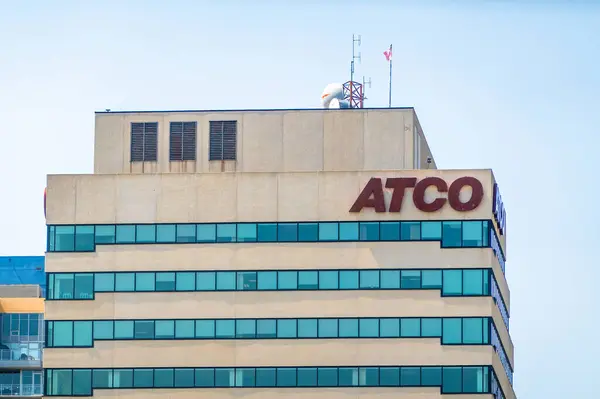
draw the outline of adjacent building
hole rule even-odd
[[[515,398],[513,387],[514,348],[509,333],[510,294],[505,275],[506,243],[505,212],[492,170],[439,170],[412,107],[383,109],[138,112],[101,112],[96,114],[94,175],[48,175],[47,200],[47,347],[44,357],[46,397],[150,398],[363,399]]]

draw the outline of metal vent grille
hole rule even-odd
[[[237,144],[237,121],[210,121],[209,137],[209,160],[236,160]]]
[[[145,122],[143,123],[131,123],[131,162],[157,161],[157,146],[158,122]]]
[[[171,122],[170,127],[170,161],[191,161],[196,159],[196,146],[197,124],[196,122]]]

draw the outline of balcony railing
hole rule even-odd
[[[0,384],[0,397],[4,396],[15,397],[29,397],[42,396],[43,389],[42,384]]]

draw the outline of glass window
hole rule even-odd
[[[359,289],[359,271],[339,271],[339,288],[343,290],[348,289]]]
[[[154,320],[135,320],[134,325],[134,329],[135,339],[154,339]]]
[[[401,386],[406,386],[413,387],[421,385],[421,372],[419,367],[401,367]]]
[[[339,224],[339,237],[340,241],[358,241],[359,232],[358,223],[356,222],[343,222]]]
[[[358,368],[353,368],[341,367],[338,371],[338,385],[342,387],[358,386]]]
[[[115,291],[120,292],[129,292],[134,291],[135,275],[134,273],[115,273]]]
[[[236,224],[231,223],[229,224],[217,224],[217,242],[236,242]]]
[[[73,346],[73,322],[69,321],[55,321],[53,329],[54,341],[54,347],[60,347],[62,346],[67,347]]]
[[[463,246],[468,247],[481,247],[483,244],[483,236],[482,221],[462,221],[462,242]]]
[[[195,369],[195,387],[215,387],[215,370],[211,368],[207,369]]]
[[[73,396],[92,396],[92,374],[90,369],[74,369],[73,372]]]
[[[460,367],[443,367],[442,392],[443,394],[454,393],[462,393],[462,371]]]
[[[91,225],[86,226],[80,225],[76,226],[75,235],[75,251],[92,251],[95,249],[94,238],[94,227],[95,226]]]
[[[90,347],[93,345],[92,332],[92,321],[75,321],[73,325],[74,331],[74,346],[79,347]]]
[[[276,387],[276,368],[257,368],[256,371],[256,387]]]
[[[317,369],[312,367],[303,367],[298,369],[298,387],[317,387]]]
[[[175,338],[181,339],[186,338],[194,338],[194,320],[175,320]]]
[[[381,367],[379,370],[379,376],[380,386],[400,386],[400,368],[396,367]]]
[[[329,368],[318,368],[318,386],[336,387],[338,384],[338,372],[337,368],[327,367]]]
[[[465,269],[467,270],[463,270],[463,295],[483,295],[483,270],[479,269],[471,270]]]
[[[115,289],[115,277],[114,273],[96,273],[94,277],[94,292],[113,292]]]
[[[237,236],[238,242],[257,242],[257,228],[256,224],[252,223],[239,223],[237,230]]]
[[[235,379],[235,374],[233,368],[216,368],[215,371],[215,387],[232,387],[236,385],[234,383]]]
[[[490,270],[486,269],[484,269],[483,272],[483,288],[482,290],[484,295],[490,295]]]
[[[235,320],[216,320],[216,338],[225,339],[230,339],[235,337]]]
[[[296,380],[296,368],[277,368],[277,386],[282,387],[294,387],[297,385]]]
[[[313,242],[318,240],[319,234],[319,228],[317,223],[298,223],[298,241],[303,242]]]
[[[462,344],[462,320],[459,318],[443,318],[443,329],[442,344]]]
[[[422,328],[421,335],[423,337],[442,337],[442,323],[441,318],[423,318],[421,321],[421,330]]]
[[[196,224],[196,241],[200,243],[211,242],[216,242],[216,224]]]
[[[401,337],[419,337],[421,332],[420,318],[402,318],[401,321]]]
[[[193,291],[196,289],[195,285],[196,277],[196,273],[192,272],[176,272],[176,291]],[[213,287],[214,289],[214,284]]]
[[[443,270],[443,279],[442,296],[456,296],[462,294],[462,270]]]
[[[113,372],[111,369],[94,369],[93,372],[93,388],[112,388],[113,386],[112,382]]]
[[[277,272],[273,271],[267,272],[257,272],[258,282],[257,286],[258,290],[277,290]]]
[[[417,241],[421,239],[421,222],[401,222],[401,240],[406,241]]]
[[[400,289],[400,270],[380,270],[381,279],[381,283],[380,285],[382,289]]]
[[[318,271],[298,271],[298,289],[303,290],[314,290],[318,289]]]
[[[401,270],[401,289],[421,289],[421,270]]]
[[[105,339],[109,340],[113,339],[113,321],[94,321],[93,332],[93,336],[94,340],[100,340]]]
[[[463,367],[462,372],[462,393],[483,393],[488,391],[486,374],[483,367]]]
[[[256,338],[256,320],[236,320],[236,338]]]
[[[113,369],[113,384],[114,388],[129,388],[133,387],[133,369]]]
[[[380,320],[380,337],[400,337],[400,320],[397,318],[385,318]]]
[[[135,243],[135,238],[136,232],[135,225],[116,225],[116,244],[130,244]]]
[[[278,319],[277,322],[277,338],[297,338],[297,321],[294,319]]]
[[[463,324],[462,334],[463,332],[462,343],[465,344],[483,344],[483,318],[465,318],[462,320]]]
[[[152,225],[136,225],[136,243],[152,243],[156,242],[156,225],[150,224]]]
[[[115,320],[114,323],[114,339],[133,339],[134,335],[134,322],[131,320]]]
[[[276,320],[272,319],[262,319],[257,321],[257,338],[277,338],[277,331]]]
[[[318,328],[317,319],[298,319],[298,338],[318,338]]]
[[[442,222],[442,247],[461,247],[462,245],[461,221],[452,222],[448,221],[449,222]]]
[[[374,367],[370,367],[366,368],[359,368],[359,386],[378,386],[379,384],[378,377],[379,379],[379,369]]]
[[[319,271],[319,289],[325,290],[328,289],[339,289],[338,280],[338,271]]]
[[[154,382],[153,379],[153,369],[134,369],[134,387],[139,388],[151,388]]]
[[[422,276],[422,289],[437,289],[442,288],[442,270],[424,270],[421,272]]]
[[[331,223],[323,222],[319,224],[319,241],[338,241],[338,223]]]
[[[350,338],[359,337],[359,323],[358,319],[347,319],[343,318],[339,320],[339,337],[344,338]],[[361,321],[361,329],[362,327],[362,319]],[[362,329],[361,332],[362,335]]]
[[[148,292],[155,291],[155,273],[149,272],[140,272],[136,274],[136,291],[144,292]]]
[[[95,225],[95,244],[115,244],[115,225]]]
[[[162,224],[156,226],[157,243],[174,243],[176,240],[176,226],[173,224]]]
[[[400,241],[400,222],[380,222],[380,239],[383,241]]]
[[[237,272],[237,290],[245,290],[243,291],[252,290],[257,290],[257,272]]]
[[[318,333],[320,338],[338,338],[338,319],[318,319]]]
[[[236,371],[236,386],[241,387],[254,387],[256,383],[255,380],[255,368],[238,368]]]
[[[296,290],[298,287],[298,271],[279,271],[278,274],[278,290]]]
[[[175,272],[157,272],[156,275],[156,291],[166,292],[170,292],[175,291]]]
[[[176,242],[181,243],[192,243],[196,242],[196,224],[178,224],[176,231],[177,233],[176,238]],[[191,369],[190,372],[193,378],[193,372]]]
[[[283,242],[294,242],[298,241],[298,223],[278,223],[278,241]]]
[[[155,320],[155,335],[156,339],[170,339],[174,338],[174,320]]]
[[[216,286],[216,272],[197,272],[196,277],[196,290],[201,291],[211,291],[215,290]]]
[[[374,338],[379,336],[379,319],[360,319],[360,337],[370,337]]]
[[[359,237],[361,241],[379,241],[379,222],[361,222],[360,225],[360,237]]]
[[[217,290],[236,290],[236,272],[217,272],[217,285],[216,283]],[[239,288],[242,289],[242,287]]]
[[[379,270],[360,270],[360,289],[374,289],[379,288],[379,282],[380,284],[379,278],[380,278],[379,274]]]
[[[181,388],[187,388],[194,387],[194,369],[174,369],[174,387]]]
[[[441,386],[442,382],[442,371],[441,367],[421,367],[421,382],[422,386]]]
[[[154,372],[154,386],[158,388],[173,387],[174,383],[174,369],[160,369],[156,368]]]
[[[441,222],[421,222],[421,240],[441,240],[442,234]]]
[[[196,323],[195,334],[197,338],[215,338],[215,320],[196,320],[195,325]]]
[[[61,251],[72,252],[75,248],[75,226],[55,226],[55,251]]]
[[[263,242],[277,242],[277,223],[258,223],[258,241]]]
[[[92,273],[76,273],[74,279],[75,279],[74,296],[75,299],[94,299],[94,278]]]

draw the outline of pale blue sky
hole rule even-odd
[[[0,1],[0,210],[0,255],[38,255],[44,252],[45,238],[42,198],[46,173],[92,173],[94,110],[115,109],[317,108],[324,85],[348,80],[353,32],[362,35],[362,63],[356,67],[357,77],[372,77],[373,87],[368,92],[367,106],[387,106],[388,69],[382,52],[394,43],[394,105],[415,107],[439,168],[492,168],[499,182],[508,216],[508,278],[512,295],[511,332],[516,348],[515,386],[520,399],[597,398],[600,354],[598,336],[600,264],[594,250],[598,244],[598,210],[592,203],[599,195],[596,161],[600,120],[600,1],[432,1],[349,1],[234,1]]]

